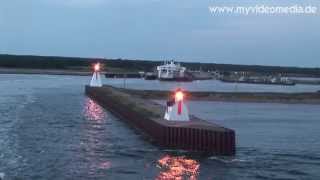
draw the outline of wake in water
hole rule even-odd
[[[5,174],[5,173],[0,172],[0,180],[4,180]]]

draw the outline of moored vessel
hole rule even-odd
[[[164,81],[192,81],[192,77],[188,75],[187,71],[186,73],[186,68],[181,66],[179,63],[175,63],[173,60],[169,62],[165,62],[163,65],[157,66],[158,79]]]

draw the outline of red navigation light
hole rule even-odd
[[[94,71],[100,71],[100,63],[98,63],[94,65]]]
[[[184,97],[184,95],[182,91],[177,91],[175,95],[176,102],[177,101],[182,101]]]

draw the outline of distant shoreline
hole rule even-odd
[[[26,55],[18,55],[0,54],[0,67],[9,68],[19,68],[42,69],[52,69],[90,71],[90,67],[95,63],[98,62],[102,63],[105,68],[105,70],[113,72],[138,72],[142,71],[147,72],[152,72],[156,66],[163,64],[163,60],[150,60],[126,59],[92,58],[70,57],[48,56]],[[246,72],[262,74],[271,74],[275,75],[280,74],[283,76],[292,77],[320,77],[320,67],[305,67],[283,66],[259,65],[224,64],[214,63],[189,62],[185,62],[182,60],[175,60],[178,62],[184,67],[191,71],[197,71],[201,69],[204,72],[212,72],[217,71],[222,73],[235,72]]]
[[[34,74],[51,75],[67,75],[84,76],[91,76],[92,74],[92,72],[86,71],[68,70],[54,69],[36,69],[18,68],[0,68],[0,74]]]

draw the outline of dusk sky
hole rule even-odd
[[[92,57],[120,58],[156,60],[174,59],[180,61],[188,61],[221,63],[275,65],[313,67],[320,67],[320,0],[278,0],[224,1],[190,0],[184,1],[168,0],[23,0],[0,0],[0,54],[23,54],[61,56]],[[274,5],[290,6],[297,5],[314,5],[319,9],[316,15],[257,15],[253,14],[243,15],[211,14],[208,6],[239,6]]]

